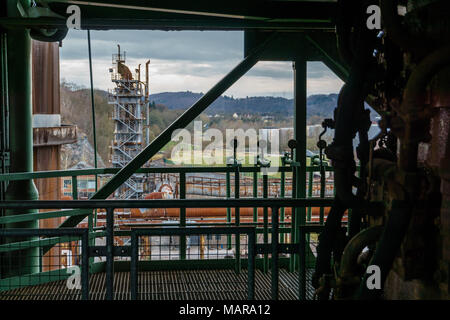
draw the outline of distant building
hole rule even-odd
[[[87,200],[95,194],[96,190],[95,175],[89,175],[85,176],[77,176],[77,186],[78,200]],[[62,196],[68,198],[72,198],[73,193],[72,177],[62,177],[61,190]],[[68,169],[70,170],[91,169],[93,167],[89,167],[85,162],[79,162],[78,164]],[[98,186],[100,187],[102,182],[104,178],[100,176],[97,177]]]

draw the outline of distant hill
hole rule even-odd
[[[276,113],[282,113],[286,115],[293,115],[293,107],[294,103],[293,99],[288,99],[280,97],[258,97],[236,98],[225,96],[221,96],[205,111],[207,114],[226,113],[230,114],[237,113],[259,113],[263,114]],[[190,106],[203,96],[203,93],[185,92],[166,92],[150,95],[150,101],[154,101],[157,104],[162,104],[166,106],[170,109],[185,109]],[[321,118],[326,117],[331,117],[337,104],[337,94],[331,94],[327,95],[313,95],[307,98],[307,118],[316,116]]]
[[[239,98],[235,98],[227,96],[221,96],[206,109],[206,114],[232,114],[236,113],[240,114],[244,114],[248,113],[253,114],[257,113],[264,114],[270,114],[277,113],[292,117],[293,113],[294,100],[280,97],[272,97],[266,96]],[[312,95],[307,98],[307,118],[308,124],[320,124],[324,118],[333,118],[333,112],[337,105],[338,94],[320,94],[316,95]],[[166,106],[170,109],[184,110],[189,107],[202,97],[204,93],[196,93],[187,91],[185,92],[166,92],[150,95],[150,100],[157,104],[161,104]],[[371,110],[371,117],[373,121],[378,115],[368,104],[364,105]]]
[[[294,100],[280,97],[258,97],[236,98],[225,96],[221,96],[204,112],[209,115],[222,114],[231,115],[235,113],[244,114],[278,115],[284,117],[293,116]],[[71,83],[62,82],[61,87],[61,115],[64,123],[77,125],[80,135],[87,138],[85,142],[93,146],[90,89]],[[203,93],[185,92],[167,92],[150,95],[150,100],[153,106],[150,111],[150,141],[154,139],[163,129],[168,127],[183,111],[201,98]],[[114,124],[109,115],[113,107],[107,103],[107,91],[94,89],[95,103],[98,153],[105,163],[109,160],[110,156],[109,146],[113,137]],[[308,125],[320,124],[324,118],[332,118],[334,110],[337,104],[338,94],[329,94],[327,95],[312,95],[307,98],[307,119]],[[229,117],[225,119],[219,118],[220,123],[214,123],[217,128],[233,128],[233,125],[244,125]],[[278,126],[290,126],[291,119],[276,119]],[[260,123],[248,123],[245,125],[266,126],[261,120]],[[74,164],[67,158],[65,162],[69,166]],[[78,161],[80,157],[74,153],[74,159]],[[376,113],[372,111],[372,118],[376,117]],[[204,121],[209,121],[205,115]]]

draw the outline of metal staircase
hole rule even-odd
[[[136,155],[140,153],[143,147],[143,122],[145,119],[144,113],[146,104],[144,96],[145,86],[139,79],[139,74],[135,75],[130,80],[130,74],[126,79],[119,69],[125,68],[125,55],[119,53],[113,55],[113,70],[111,77],[114,88],[109,91],[109,104],[113,105],[112,119],[114,122],[114,134],[111,146],[111,162],[113,166],[121,168],[127,165]],[[122,184],[115,193],[115,197],[122,200],[131,199],[140,199],[144,191],[143,187],[145,175],[135,174]]]

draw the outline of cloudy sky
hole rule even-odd
[[[126,51],[127,64],[132,72],[140,64],[143,71],[145,67],[145,62],[150,58],[150,93],[181,91],[205,92],[232,69],[243,57],[244,32],[180,31],[122,31],[91,31],[91,38],[94,76],[94,87],[106,90],[112,87],[108,70],[111,66],[111,55],[117,52],[117,43]],[[276,96],[291,98],[293,94],[292,67],[291,62],[260,62],[224,94],[237,97],[256,96]],[[89,87],[89,78],[87,32],[70,29],[60,51],[61,80]],[[343,83],[321,63],[308,63],[308,95],[319,94],[337,93]]]

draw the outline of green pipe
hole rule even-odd
[[[229,199],[231,198],[231,190],[230,173],[228,172],[226,172],[226,198]],[[231,208],[227,207],[226,210],[226,219],[227,223],[231,224]],[[231,250],[231,234],[227,235],[227,250]]]
[[[310,171],[308,173],[308,198],[312,198],[313,179],[313,173],[314,172]],[[311,222],[312,216],[312,207],[309,206],[308,208],[306,221],[309,222]],[[306,240],[309,244],[310,238],[310,236],[309,232],[306,236]]]
[[[33,172],[33,140],[32,117],[32,80],[31,49],[31,38],[27,29],[18,28],[7,30],[7,54],[8,70],[13,71],[8,74],[8,90],[10,109],[9,119],[10,155],[10,172]],[[18,254],[12,255],[6,254],[2,259],[5,265],[13,264],[14,268],[10,270],[2,270],[2,277],[34,273],[39,271],[40,262],[39,255],[39,248],[30,248]],[[39,196],[35,185],[32,180],[10,182],[5,193],[5,200],[38,200]],[[38,221],[28,221],[24,222],[7,224],[4,228],[38,228]],[[17,1],[9,0],[7,4],[7,12],[9,17],[21,17],[17,7]],[[5,239],[6,243],[33,239],[35,238]],[[22,6],[26,11],[30,6],[30,1],[21,1]],[[21,213],[37,213],[39,210],[32,210],[21,211]],[[15,215],[14,210],[6,210],[5,215]]]
[[[77,176],[72,176],[72,181],[71,179],[72,185],[72,196],[73,200],[77,200],[78,198],[78,185]]]
[[[311,171],[309,171],[308,176],[308,198],[312,198],[313,180],[313,172]],[[307,216],[307,221],[311,221],[312,213],[312,208],[310,207],[308,207]]]
[[[280,183],[280,196],[281,198],[285,198],[285,172],[281,172]],[[285,219],[285,208],[283,207],[281,208],[280,209],[280,222],[281,224],[284,223]],[[286,235],[282,234],[281,233],[279,242],[284,244],[285,236]]]
[[[268,208],[264,206],[263,211],[263,228],[264,232],[263,237],[264,244],[267,245],[268,243]],[[263,174],[263,198],[268,198],[268,178],[267,174]],[[269,269],[269,258],[268,253],[264,253],[264,258],[263,273],[267,273]]]
[[[180,173],[179,188],[180,186],[180,199],[186,199],[186,174],[184,173]],[[180,238],[180,259],[185,261],[186,257],[186,235],[181,235]],[[180,207],[180,227],[186,227],[186,208],[182,207],[181,209]]]
[[[294,227],[296,224],[296,216],[297,218],[295,206],[294,208],[293,206],[291,209],[291,227],[290,240],[290,244],[295,243],[295,232]],[[292,182],[291,180],[292,186],[292,196],[291,194],[292,200],[296,198],[297,183],[296,185],[297,175],[297,167],[293,166],[292,169]],[[290,272],[294,272],[295,271],[294,264],[294,255],[290,254],[290,261],[289,268]]]
[[[323,166],[321,166],[320,169],[320,184],[321,182],[320,191],[320,197],[321,199],[325,198],[326,185],[325,176],[325,171]],[[320,224],[323,224],[324,222],[324,209],[322,206],[320,209],[320,213],[319,220]]]
[[[8,74],[7,51],[7,34],[2,32],[0,36],[1,64],[1,99],[2,97],[1,106],[1,115],[0,117],[2,122],[1,133],[2,138],[0,147],[0,151],[4,151],[9,150],[9,109],[8,86],[8,79],[7,81]],[[0,200],[5,200],[5,195],[7,184],[6,182],[0,182]],[[8,173],[8,166],[3,160],[0,173]],[[0,210],[0,215],[4,216],[4,211]]]
[[[163,147],[171,140],[173,132],[178,129],[184,128],[188,125],[198,116],[213,102],[238,80],[259,61],[261,55],[269,44],[276,37],[277,33],[274,33],[265,41],[253,51],[229,73],[188,109],[133,159],[105,184],[99,191],[95,193],[91,199],[105,199],[110,195]],[[75,226],[82,220],[74,217],[66,220],[60,227],[71,227]]]
[[[239,274],[241,270],[241,266],[240,247],[240,234],[235,234],[236,262],[236,273]],[[239,165],[236,165],[235,170],[235,199],[239,199],[240,197],[240,176]],[[240,225],[240,211],[239,207],[235,207],[235,225],[238,226]]]
[[[257,172],[253,172],[253,196],[254,198],[258,198],[258,174]],[[258,208],[256,207],[254,208],[253,209],[253,222],[257,223],[258,221]]]

